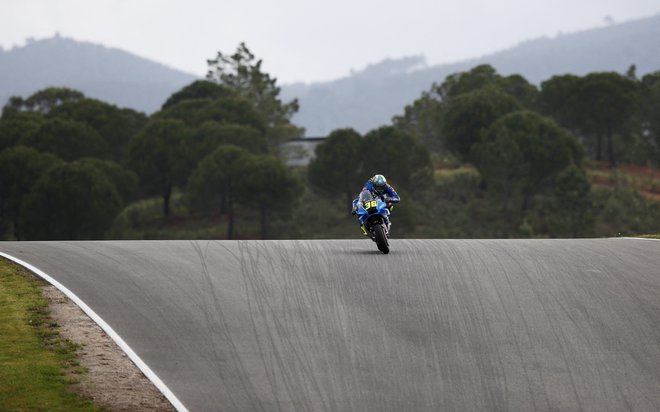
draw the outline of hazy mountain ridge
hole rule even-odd
[[[572,73],[580,75],[596,71],[613,71],[624,72],[634,63],[640,75],[660,69],[660,14],[652,17],[569,34],[561,34],[552,38],[545,37],[523,42],[512,48],[466,61],[423,68],[424,58],[419,56],[384,61],[335,81],[307,84],[283,85],[283,95],[286,100],[298,96],[301,106],[300,112],[294,117],[294,122],[306,127],[308,136],[325,135],[336,128],[350,126],[361,132],[389,123],[392,117],[403,112],[403,108],[417,98],[435,82],[441,83],[447,75],[459,71],[467,70],[481,63],[491,64],[502,74],[520,73],[536,85],[556,74]]]
[[[304,84],[286,84],[282,86],[282,97],[285,102],[297,97],[301,106],[293,121],[306,128],[306,136],[323,136],[340,127],[353,127],[362,133],[389,122],[392,117],[403,112],[403,108],[417,98],[435,82],[442,82],[447,75],[469,69],[481,63],[490,63],[502,74],[520,73],[533,83],[538,83],[556,74],[616,70],[624,73],[632,63],[636,65],[640,75],[660,69],[660,14],[652,17],[579,32],[525,41],[512,48],[477,58],[450,64],[428,66],[423,56],[414,56],[385,60],[333,81]],[[0,51],[0,107],[13,95],[27,96],[38,90],[51,86],[64,86],[80,90],[88,96],[149,113],[158,110],[170,95],[195,80],[196,76],[163,65],[121,50],[56,36],[49,39],[30,41],[26,46]]]
[[[52,86],[63,86],[79,90],[87,95],[125,107],[129,107],[149,113],[159,109],[162,104],[172,93],[196,79],[197,77],[121,50],[87,42],[81,42],[56,35],[51,38],[28,42],[25,46],[4,51],[0,49],[0,105],[4,105],[11,95],[27,96],[38,90]]]

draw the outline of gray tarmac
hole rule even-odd
[[[549,411],[660,411],[660,241],[628,239],[558,240],[394,240],[389,255],[380,254],[369,240],[287,241],[124,241],[90,242],[2,242],[0,250],[35,265],[69,288],[107,322],[155,372],[190,411]]]

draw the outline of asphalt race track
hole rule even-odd
[[[149,241],[0,243],[0,250],[35,265],[69,288],[107,322],[153,370],[190,411],[429,411],[534,410],[645,411],[660,410],[660,241],[632,239],[555,240],[392,240],[390,255],[379,254],[373,243],[365,239],[352,241]]]

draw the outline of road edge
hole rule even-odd
[[[20,259],[1,251],[0,256],[24,267],[54,286],[63,293],[87,314],[110,337],[168,400],[178,412],[188,412],[188,410],[174,394],[165,384],[131,348],[105,321],[76,295],[71,291],[52,277],[36,267]]]

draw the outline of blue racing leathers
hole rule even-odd
[[[378,195],[375,191],[373,183],[371,181],[367,181],[362,190],[363,191],[368,191],[374,196],[378,196],[385,199],[388,203],[392,204],[400,202],[400,197],[392,187],[388,184],[382,194]],[[359,196],[353,201],[353,210],[356,210]]]

